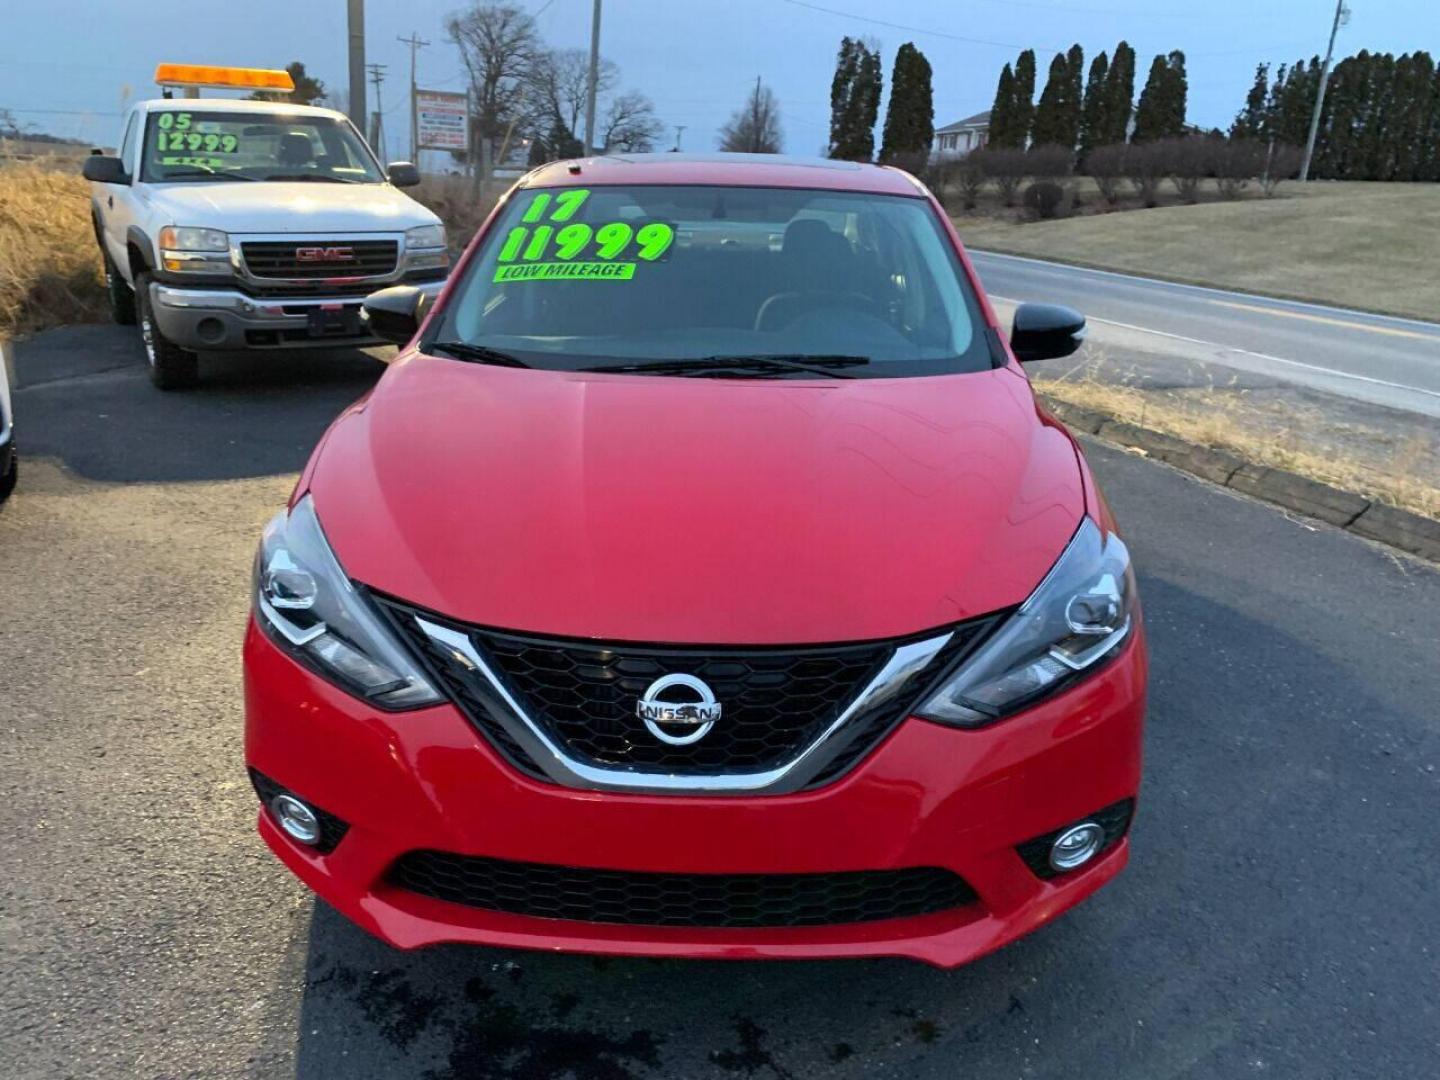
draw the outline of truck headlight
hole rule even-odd
[[[161,229],[158,237],[162,265],[165,270],[178,273],[195,272],[212,274],[229,272],[229,238],[226,232],[209,228],[168,226]]]
[[[349,692],[386,709],[405,709],[436,703],[442,699],[383,620],[347,578],[325,538],[308,494],[287,512],[282,511],[265,527],[255,565],[254,596],[256,616],[285,650]]]
[[[410,228],[406,233],[406,257],[405,261],[407,269],[424,269],[449,266],[449,256],[445,228],[441,223]]]
[[[1029,704],[1067,685],[1118,648],[1131,632],[1136,591],[1128,550],[1118,536],[1105,533],[1087,516],[1054,567],[1026,601],[916,712],[918,716],[961,727],[981,726]]]

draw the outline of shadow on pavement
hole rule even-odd
[[[16,345],[16,427],[24,455],[56,458],[78,475],[104,482],[152,482],[232,479],[297,472],[334,416],[372,387],[383,368],[382,362],[359,350],[325,350],[201,356],[199,387],[181,392],[161,392],[150,384],[140,343],[134,327],[76,326],[45,333]]]
[[[296,1058],[300,1080],[395,1077],[614,1080],[648,1077],[703,1077],[1232,1076],[1268,1067],[1278,1075],[1402,1075],[1428,1052],[1414,1014],[1384,1005],[1440,990],[1433,961],[1412,945],[1440,934],[1440,916],[1417,877],[1411,889],[1378,888],[1417,856],[1416,839],[1433,824],[1433,777],[1376,751],[1369,728],[1383,714],[1387,730],[1423,730],[1424,712],[1403,696],[1377,698],[1364,669],[1339,665],[1281,615],[1262,619],[1177,582],[1143,576],[1153,662],[1146,776],[1131,867],[1112,886],[1037,933],[967,967],[947,973],[904,960],[728,963],[595,958],[450,946],[408,953],[386,947],[319,902],[311,919]]]

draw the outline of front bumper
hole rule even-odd
[[[151,284],[151,308],[162,335],[177,345],[188,350],[217,351],[275,348],[331,347],[376,344],[380,340],[368,334],[312,336],[309,329],[311,311],[340,309],[357,314],[364,297],[350,296],[325,297],[313,296],[256,298],[236,289],[186,287],[156,282]],[[435,300],[445,285],[444,279],[414,285]]]
[[[449,704],[395,715],[374,710],[313,675],[279,650],[251,621],[245,644],[247,764],[350,824],[341,843],[327,856],[293,843],[262,809],[259,833],[293,872],[352,921],[396,947],[411,948],[449,942],[611,954],[712,958],[905,956],[947,968],[968,962],[1044,924],[1112,879],[1129,859],[1128,837],[1080,870],[1043,881],[1021,860],[1017,845],[1133,795],[1139,787],[1146,665],[1143,633],[1138,633],[1102,671],[1058,696],[986,730],[960,731],[912,718],[840,781],[810,792],[750,798],[636,795],[577,790],[531,781],[505,764]],[[780,929],[704,929],[582,922],[514,915],[431,899],[390,884],[387,871],[401,855],[421,848],[523,862],[659,873],[792,874],[941,867],[966,879],[979,901],[950,911],[882,921]]]

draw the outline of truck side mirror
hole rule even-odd
[[[1023,303],[1015,310],[1010,345],[1015,358],[1023,363],[1063,357],[1074,353],[1081,345],[1086,335],[1086,319],[1082,314],[1066,306],[1038,303]]]
[[[130,179],[125,170],[123,163],[119,157],[93,153],[84,160],[82,174],[87,181],[111,184],[129,184]]]
[[[411,286],[400,285],[383,289],[368,295],[362,303],[362,322],[371,334],[386,341],[401,345],[408,343],[417,333],[429,306],[429,295],[422,290]]]
[[[387,175],[391,184],[397,187],[406,187],[418,185],[421,179],[418,168],[410,162],[399,161],[390,163],[387,167]]]

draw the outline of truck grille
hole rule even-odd
[[[352,277],[378,277],[392,274],[397,266],[398,242],[394,240],[341,241],[317,239],[299,239],[282,241],[243,241],[240,250],[249,273],[256,278],[312,280]]]
[[[390,869],[389,881],[398,888],[448,902],[523,916],[599,923],[712,928],[812,927],[914,917],[956,909],[975,903],[978,896],[962,877],[937,867],[799,874],[690,874],[635,872],[527,863],[433,851],[411,851],[400,858]]]

